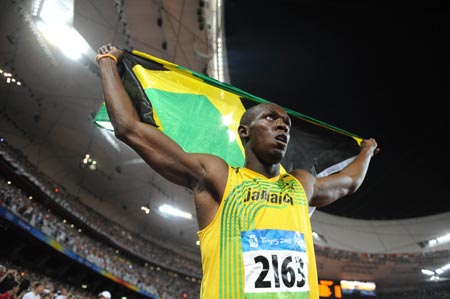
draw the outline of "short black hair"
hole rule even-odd
[[[240,121],[240,125],[249,126],[253,120],[254,120],[256,115],[260,112],[260,110],[268,106],[277,106],[281,108],[283,108],[282,107],[274,103],[260,103],[258,104],[253,106],[246,110],[243,114]]]
[[[45,284],[41,281],[37,281],[35,283],[34,281],[33,287],[35,288],[40,286]]]
[[[240,125],[249,126],[254,119],[256,114],[261,108],[262,103],[257,105],[253,106],[246,110],[242,116],[240,121]]]

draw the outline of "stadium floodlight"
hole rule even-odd
[[[426,247],[433,247],[444,244],[445,243],[450,242],[450,233],[447,234],[433,239],[432,239],[425,241],[419,242],[418,245],[423,248]]]
[[[318,233],[314,231],[312,233],[314,240],[325,243],[328,243],[327,239],[323,235]]]
[[[432,276],[436,273],[434,271],[426,269],[421,269],[421,272],[426,275]]]
[[[192,219],[192,214],[180,210],[172,206],[167,204],[164,204],[159,207],[159,211],[162,213],[173,216],[188,219]]]
[[[437,274],[441,274],[445,272],[450,269],[450,263],[447,264],[442,267],[435,270],[435,271]]]

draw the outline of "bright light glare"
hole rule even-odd
[[[433,281],[441,279],[438,277],[440,276],[433,276],[429,279]]]
[[[146,206],[141,206],[141,210],[145,212],[145,214],[149,214],[150,212],[150,208]]]
[[[435,270],[436,273],[438,274],[442,274],[448,270],[450,269],[450,263],[449,263],[444,266]]]
[[[73,20],[73,14],[74,0],[45,0],[41,9],[39,16],[45,23],[53,27],[58,26],[72,26]]]
[[[66,54],[69,58],[77,59],[83,54],[88,53],[89,46],[81,35],[73,28],[69,28],[65,37],[60,41],[59,46],[65,55]]]
[[[222,124],[226,126],[229,126],[232,122],[233,118],[232,120],[232,116],[233,115],[229,114],[222,117]]]
[[[426,246],[428,247],[432,247],[440,245],[446,243],[450,241],[450,234],[445,234],[447,235],[444,235],[434,239],[432,239],[426,242]]]
[[[159,207],[159,211],[165,214],[171,215],[172,216],[179,217],[187,219],[192,219],[192,215],[190,213],[184,212],[178,209],[166,204],[163,205]]]
[[[89,46],[83,38],[74,28],[63,25],[55,26],[46,24],[46,23],[40,21],[36,23],[37,27],[48,41],[54,45],[60,48],[65,55],[70,58],[75,60],[81,57],[82,54],[88,52]]]
[[[437,238],[438,243],[442,243],[449,242],[450,240],[450,234],[448,234]]]
[[[422,269],[421,272],[426,275],[430,275],[430,276],[434,275],[435,272],[430,270],[424,269]]]
[[[84,38],[73,27],[74,0],[45,0],[39,15],[41,20],[36,22],[36,26],[46,39],[55,46],[59,47],[66,56],[74,60],[79,59],[83,54],[87,54],[90,48]]]
[[[228,130],[227,133],[228,133],[229,141],[230,143],[235,141],[236,139],[236,133],[234,131]]]

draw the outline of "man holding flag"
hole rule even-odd
[[[379,151],[373,138],[362,141],[360,151],[353,161],[339,172],[320,178],[305,170],[295,169],[287,173],[281,170],[281,161],[285,155],[289,143],[291,122],[289,115],[282,107],[272,103],[264,103],[252,107],[243,114],[238,129],[238,133],[245,151],[245,163],[243,167],[230,165],[218,156],[201,153],[188,153],[159,129],[142,121],[122,83],[117,67],[123,56],[123,51],[110,45],[99,47],[97,56],[106,106],[116,137],[134,149],[152,169],[171,182],[193,190],[198,225],[203,274],[200,297],[204,299],[257,298],[319,298],[317,273],[308,207],[322,207],[356,191],[364,181],[372,156]]]

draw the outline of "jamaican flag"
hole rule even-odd
[[[156,126],[175,141],[187,152],[207,153],[219,156],[233,166],[242,166],[244,162],[244,151],[237,132],[240,118],[246,109],[257,104],[270,102],[235,87],[148,54],[134,50],[125,51],[123,61],[118,67],[123,83],[143,122]],[[292,121],[290,145],[282,164],[282,172],[296,168],[306,169],[319,177],[341,170],[359,151],[359,144],[363,139],[348,132],[284,107],[290,116]],[[97,125],[105,127],[109,120],[104,103],[94,120]]]

